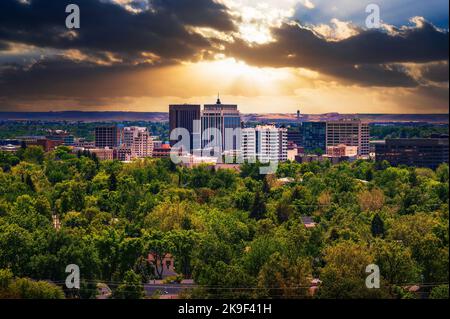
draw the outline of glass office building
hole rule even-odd
[[[189,132],[190,138],[189,145],[184,145],[185,151],[191,152],[198,147],[197,140],[201,137],[197,136],[201,133],[196,129],[196,121],[200,121],[201,109],[200,105],[186,104],[180,105],[169,105],[169,118],[170,132],[172,132],[176,129],[185,129]],[[177,143],[182,139],[179,137],[175,140],[171,140],[171,146],[173,146]]]
[[[302,124],[301,131],[302,145],[306,153],[307,152],[312,152],[318,149],[322,150],[324,153],[326,152],[327,126],[326,122],[305,122]]]
[[[96,127],[95,130],[95,147],[98,148],[114,148],[119,146],[121,141],[121,131],[119,127],[115,125],[113,126],[106,126]]]
[[[447,136],[442,138],[422,138],[400,139],[388,139],[383,143],[376,143],[376,162],[388,161],[393,166],[406,165],[416,167],[424,167],[432,169],[436,169],[440,164],[449,162],[449,140]]]

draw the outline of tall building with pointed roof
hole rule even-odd
[[[240,136],[234,136],[231,143],[226,143],[226,137],[227,131],[234,130],[241,127],[241,116],[237,105],[233,104],[222,104],[219,94],[216,103],[217,104],[206,104],[202,113],[202,127],[203,139],[202,144],[203,148],[208,146],[212,148],[218,148],[221,153],[228,152],[238,151],[240,147]],[[220,139],[214,139],[214,129],[221,133]]]

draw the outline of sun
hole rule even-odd
[[[215,78],[223,89],[232,88],[237,89],[236,85],[242,85],[242,90],[246,89],[250,90],[271,91],[275,89],[279,83],[288,80],[291,76],[291,74],[285,70],[272,68],[258,68],[232,58],[225,58],[213,61],[206,61],[194,64],[192,67],[195,73],[200,77],[208,78],[212,80]]]

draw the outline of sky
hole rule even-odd
[[[221,0],[0,0],[0,111],[62,111],[66,110],[166,112],[169,104],[188,103],[205,104],[214,102],[219,92],[223,103],[237,104],[243,113],[294,113],[298,110],[310,114],[336,112],[345,113],[448,113],[449,93],[449,24],[448,20],[449,2],[444,0]],[[67,29],[65,7],[72,2],[80,7],[80,29]],[[380,10],[381,23],[378,28],[368,28],[366,6],[375,2]]]

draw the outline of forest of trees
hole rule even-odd
[[[382,140],[390,138],[429,138],[433,135],[449,135],[449,129],[448,124],[423,124],[405,125],[397,124],[385,125],[381,125],[371,124],[370,130],[371,138],[375,140]]]
[[[99,126],[112,125],[117,125],[117,122],[79,122],[57,121],[0,121],[0,139],[14,139],[20,136],[44,136],[48,135],[49,131],[58,130],[66,131],[78,138],[82,138],[93,141],[95,137],[95,128]],[[162,142],[167,142],[169,137],[169,122],[163,122],[157,123],[145,121],[124,121],[120,123],[125,126],[138,126],[147,127],[152,136],[158,137]]]
[[[161,259],[168,253],[174,255],[177,272],[195,281],[195,288],[185,293],[184,298],[418,298],[422,296],[433,298],[448,297],[449,229],[448,213],[449,167],[445,163],[436,170],[402,167],[395,168],[386,163],[360,161],[332,166],[328,162],[303,164],[281,163],[276,176],[259,175],[258,164],[244,165],[240,172],[202,167],[191,169],[176,166],[168,159],[148,159],[127,164],[115,161],[100,162],[87,154],[72,155],[65,146],[46,154],[38,147],[22,148],[17,154],[0,153],[0,298],[95,298],[97,283],[106,283],[112,290],[114,298],[144,298],[143,284],[160,276],[160,271],[146,259],[149,253]],[[81,270],[81,290],[73,292],[63,288],[68,264],[77,264]],[[366,289],[366,266],[370,264],[378,264],[382,277],[380,289]],[[302,222],[302,216],[312,217],[318,226],[307,229]],[[310,294],[311,281],[316,278],[322,281],[315,295]],[[421,285],[421,294],[408,290],[413,285]],[[292,177],[293,183],[283,184],[278,178]],[[55,220],[61,224],[54,228]]]
[[[28,121],[21,122],[19,121],[0,121],[0,139],[13,139],[19,136],[38,135],[47,135],[49,130],[66,130],[78,138],[85,138],[90,141],[94,141],[94,133],[95,127],[105,125],[116,125],[116,122],[79,122],[57,121],[52,122]],[[389,125],[380,125],[373,123],[370,126],[370,133],[373,140],[382,140],[388,138],[428,138],[435,134],[449,134],[449,129],[448,124],[405,124],[393,123]],[[159,122],[159,123],[143,121],[126,121],[121,123],[123,126],[140,126],[147,127],[153,136],[157,136],[162,142],[167,142],[169,138],[169,122]],[[262,122],[246,122],[246,127],[254,127]],[[285,123],[285,125],[297,128],[299,123]]]

